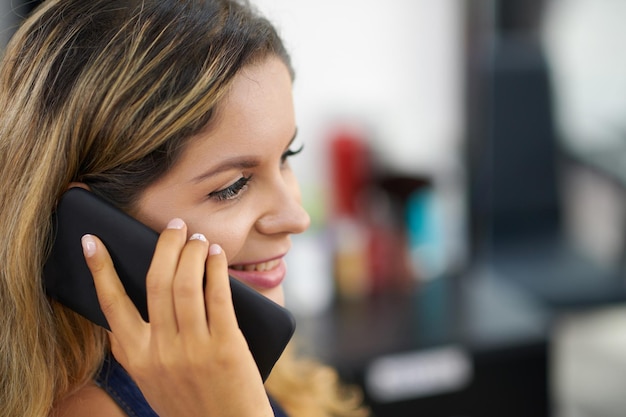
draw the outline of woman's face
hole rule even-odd
[[[135,211],[136,218],[156,230],[163,230],[170,219],[180,216],[187,224],[189,233],[203,233],[210,242],[219,243],[228,257],[230,274],[276,302],[284,305],[282,284],[286,271],[284,257],[290,247],[290,234],[303,232],[309,226],[309,217],[302,207],[297,181],[289,165],[288,159],[295,150],[293,143],[296,132],[292,95],[291,78],[285,65],[278,58],[272,57],[258,64],[244,68],[235,78],[231,88],[209,129],[191,140],[177,162],[168,173],[142,193]]]

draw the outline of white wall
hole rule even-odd
[[[321,157],[321,140],[330,120],[355,117],[372,128],[372,141],[378,156],[399,169],[411,171],[428,171],[456,163],[462,128],[462,64],[461,47],[463,2],[456,0],[252,0],[254,4],[278,27],[292,55],[297,74],[295,89],[296,109],[302,139],[306,142],[308,156],[298,160],[304,183],[315,177]]]
[[[623,52],[626,35],[626,26],[624,22],[626,15],[626,2],[618,0],[553,0],[547,10],[542,33],[553,73],[557,106],[557,119],[564,139],[572,146],[585,150],[613,148],[622,149],[626,130],[626,56]]]

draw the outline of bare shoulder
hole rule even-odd
[[[127,417],[126,413],[119,407],[107,393],[96,385],[92,383],[82,388],[75,393],[61,401],[55,408],[50,417],[72,417],[76,416],[105,417]]]

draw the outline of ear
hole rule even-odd
[[[68,189],[76,187],[86,189],[84,190],[91,191],[89,186],[85,183],[81,182],[72,182],[68,185]]]

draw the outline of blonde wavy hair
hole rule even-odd
[[[7,47],[0,68],[0,262],[0,416],[48,416],[57,401],[92,380],[109,348],[104,331],[46,297],[41,284],[42,267],[49,249],[51,227],[50,218],[56,201],[72,180],[86,182],[96,192],[132,214],[135,201],[146,186],[161,176],[177,159],[187,139],[206,126],[236,73],[242,68],[276,54],[291,69],[289,58],[273,27],[243,2],[224,0],[48,0],[24,22]],[[291,348],[277,365],[266,387],[294,417],[319,416],[361,416],[358,396],[343,390],[331,368],[297,359]]]

